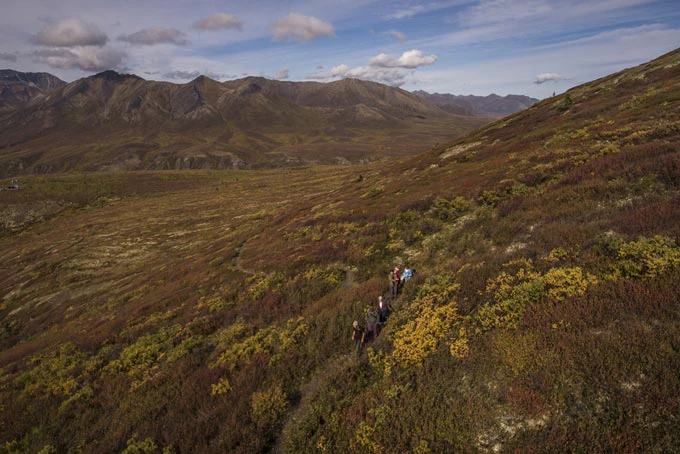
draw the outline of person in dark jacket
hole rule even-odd
[[[359,321],[353,321],[353,330],[352,339],[355,344],[356,354],[358,355],[360,354],[362,345],[364,341],[365,332],[359,325]]]
[[[390,270],[389,275],[389,284],[390,294],[393,298],[397,296],[398,288],[398,281],[394,270]]]
[[[388,315],[388,308],[386,302],[383,301],[383,297],[379,295],[378,300],[379,320],[379,324],[381,325],[385,323]]]
[[[379,319],[377,310],[373,307],[369,307],[366,314],[366,319],[367,327],[366,332],[370,337],[375,338],[377,335],[377,330]]]

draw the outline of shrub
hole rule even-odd
[[[556,108],[558,111],[563,112],[567,111],[572,107],[573,103],[573,101],[570,95],[571,94],[566,94],[562,101]]]
[[[253,421],[261,430],[276,431],[283,421],[288,408],[288,403],[285,395],[279,385],[277,385],[267,390],[254,393],[251,399],[251,417]]]
[[[518,327],[528,306],[536,303],[546,296],[554,302],[562,301],[569,297],[583,295],[588,287],[598,282],[596,277],[583,271],[580,267],[551,268],[545,274],[535,271],[531,261],[525,261],[520,269],[513,274],[503,272],[488,282],[486,289],[492,300],[479,308],[477,318],[482,330],[497,328],[513,329]]]
[[[215,384],[211,384],[211,396],[214,396],[226,394],[232,390],[232,387],[228,379],[223,377]]]
[[[453,277],[448,275],[436,275],[426,281],[419,290],[416,299],[407,307],[403,309],[403,316],[407,321],[395,331],[393,338],[394,349],[387,361],[387,373],[394,366],[404,367],[421,366],[426,358],[438,350],[441,341],[452,335],[454,326],[464,319],[459,315],[457,304],[453,297],[460,287],[453,281]]]
[[[640,237],[638,240],[621,245],[618,251],[617,261],[612,266],[612,272],[611,277],[636,278],[653,278],[674,268],[680,264],[680,248],[673,239],[658,235],[651,238]]]
[[[464,198],[459,196],[449,200],[439,197],[436,198],[429,209],[428,214],[442,221],[451,221],[456,219],[471,209],[471,204]]]

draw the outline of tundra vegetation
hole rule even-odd
[[[185,452],[673,452],[680,444],[680,162],[680,51],[647,64],[591,83],[492,124],[459,141],[418,156],[357,167],[320,167],[262,171],[214,171],[84,174],[25,177],[21,191],[0,192],[3,221],[0,242],[0,452],[178,453]],[[351,323],[387,289],[387,269],[406,261],[418,271],[392,303],[393,312],[381,335],[358,357],[352,356]]]

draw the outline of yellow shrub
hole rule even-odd
[[[262,429],[272,429],[278,426],[283,420],[288,408],[288,403],[285,395],[280,386],[277,385],[267,390],[261,392],[257,392],[252,395],[251,402],[251,418],[256,425]]]
[[[300,344],[305,338],[308,332],[308,328],[302,316],[287,321],[285,326],[281,327],[271,326],[260,330],[251,336],[245,338],[226,347],[225,351],[221,353],[217,360],[211,367],[220,366],[232,371],[241,363],[247,363],[255,354],[270,354],[272,363],[279,360],[282,354],[288,351],[293,347]],[[223,330],[222,337],[228,337],[233,334],[242,332],[243,325],[237,323],[232,327]]]
[[[480,307],[477,314],[477,319],[483,330],[498,328],[512,329],[517,328],[528,306],[537,302],[546,296],[556,302],[562,301],[569,297],[583,295],[589,286],[597,283],[596,277],[584,271],[579,267],[552,268],[544,274],[535,271],[531,262],[526,261],[520,269],[513,274],[502,272],[495,278],[490,280],[487,285],[486,292],[492,297],[490,301]]]
[[[612,267],[613,271],[610,277],[617,278],[638,278],[642,277],[647,278],[653,278],[668,271],[676,267],[680,264],[680,248],[673,239],[663,236],[658,235],[651,238],[640,237],[638,240],[623,244],[618,251],[616,263]]]
[[[437,350],[440,341],[449,335],[454,324],[460,320],[456,303],[452,302],[443,306],[433,308],[429,307],[423,309],[420,316],[406,323],[394,336],[394,349],[391,356],[393,362],[403,367],[420,366],[426,358]]]
[[[590,274],[586,273],[579,267],[571,268],[555,268],[548,271],[542,278],[548,289],[547,293],[549,297],[557,301],[561,301],[569,297],[583,295],[589,286],[597,283],[597,278]]]
[[[211,384],[211,396],[215,396],[225,394],[232,390],[232,386],[227,378],[222,378],[215,384]]]
[[[469,340],[466,335],[466,331],[465,328],[460,328],[458,338],[452,341],[449,346],[449,350],[451,355],[456,358],[460,359],[464,359],[468,357],[469,353]]]

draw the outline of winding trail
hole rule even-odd
[[[359,361],[352,348],[350,354],[341,354],[330,360],[316,370],[307,382],[302,385],[299,390],[301,398],[293,410],[289,412],[285,420],[281,431],[272,450],[273,454],[281,454],[286,453],[284,443],[288,437],[287,433],[307,409],[313,400],[323,389],[324,383],[333,377],[343,372],[355,364]]]
[[[258,274],[255,271],[247,269],[243,267],[241,261],[242,255],[245,251],[248,240],[244,240],[236,249],[236,253],[232,260],[232,267],[245,274],[252,275]]]

